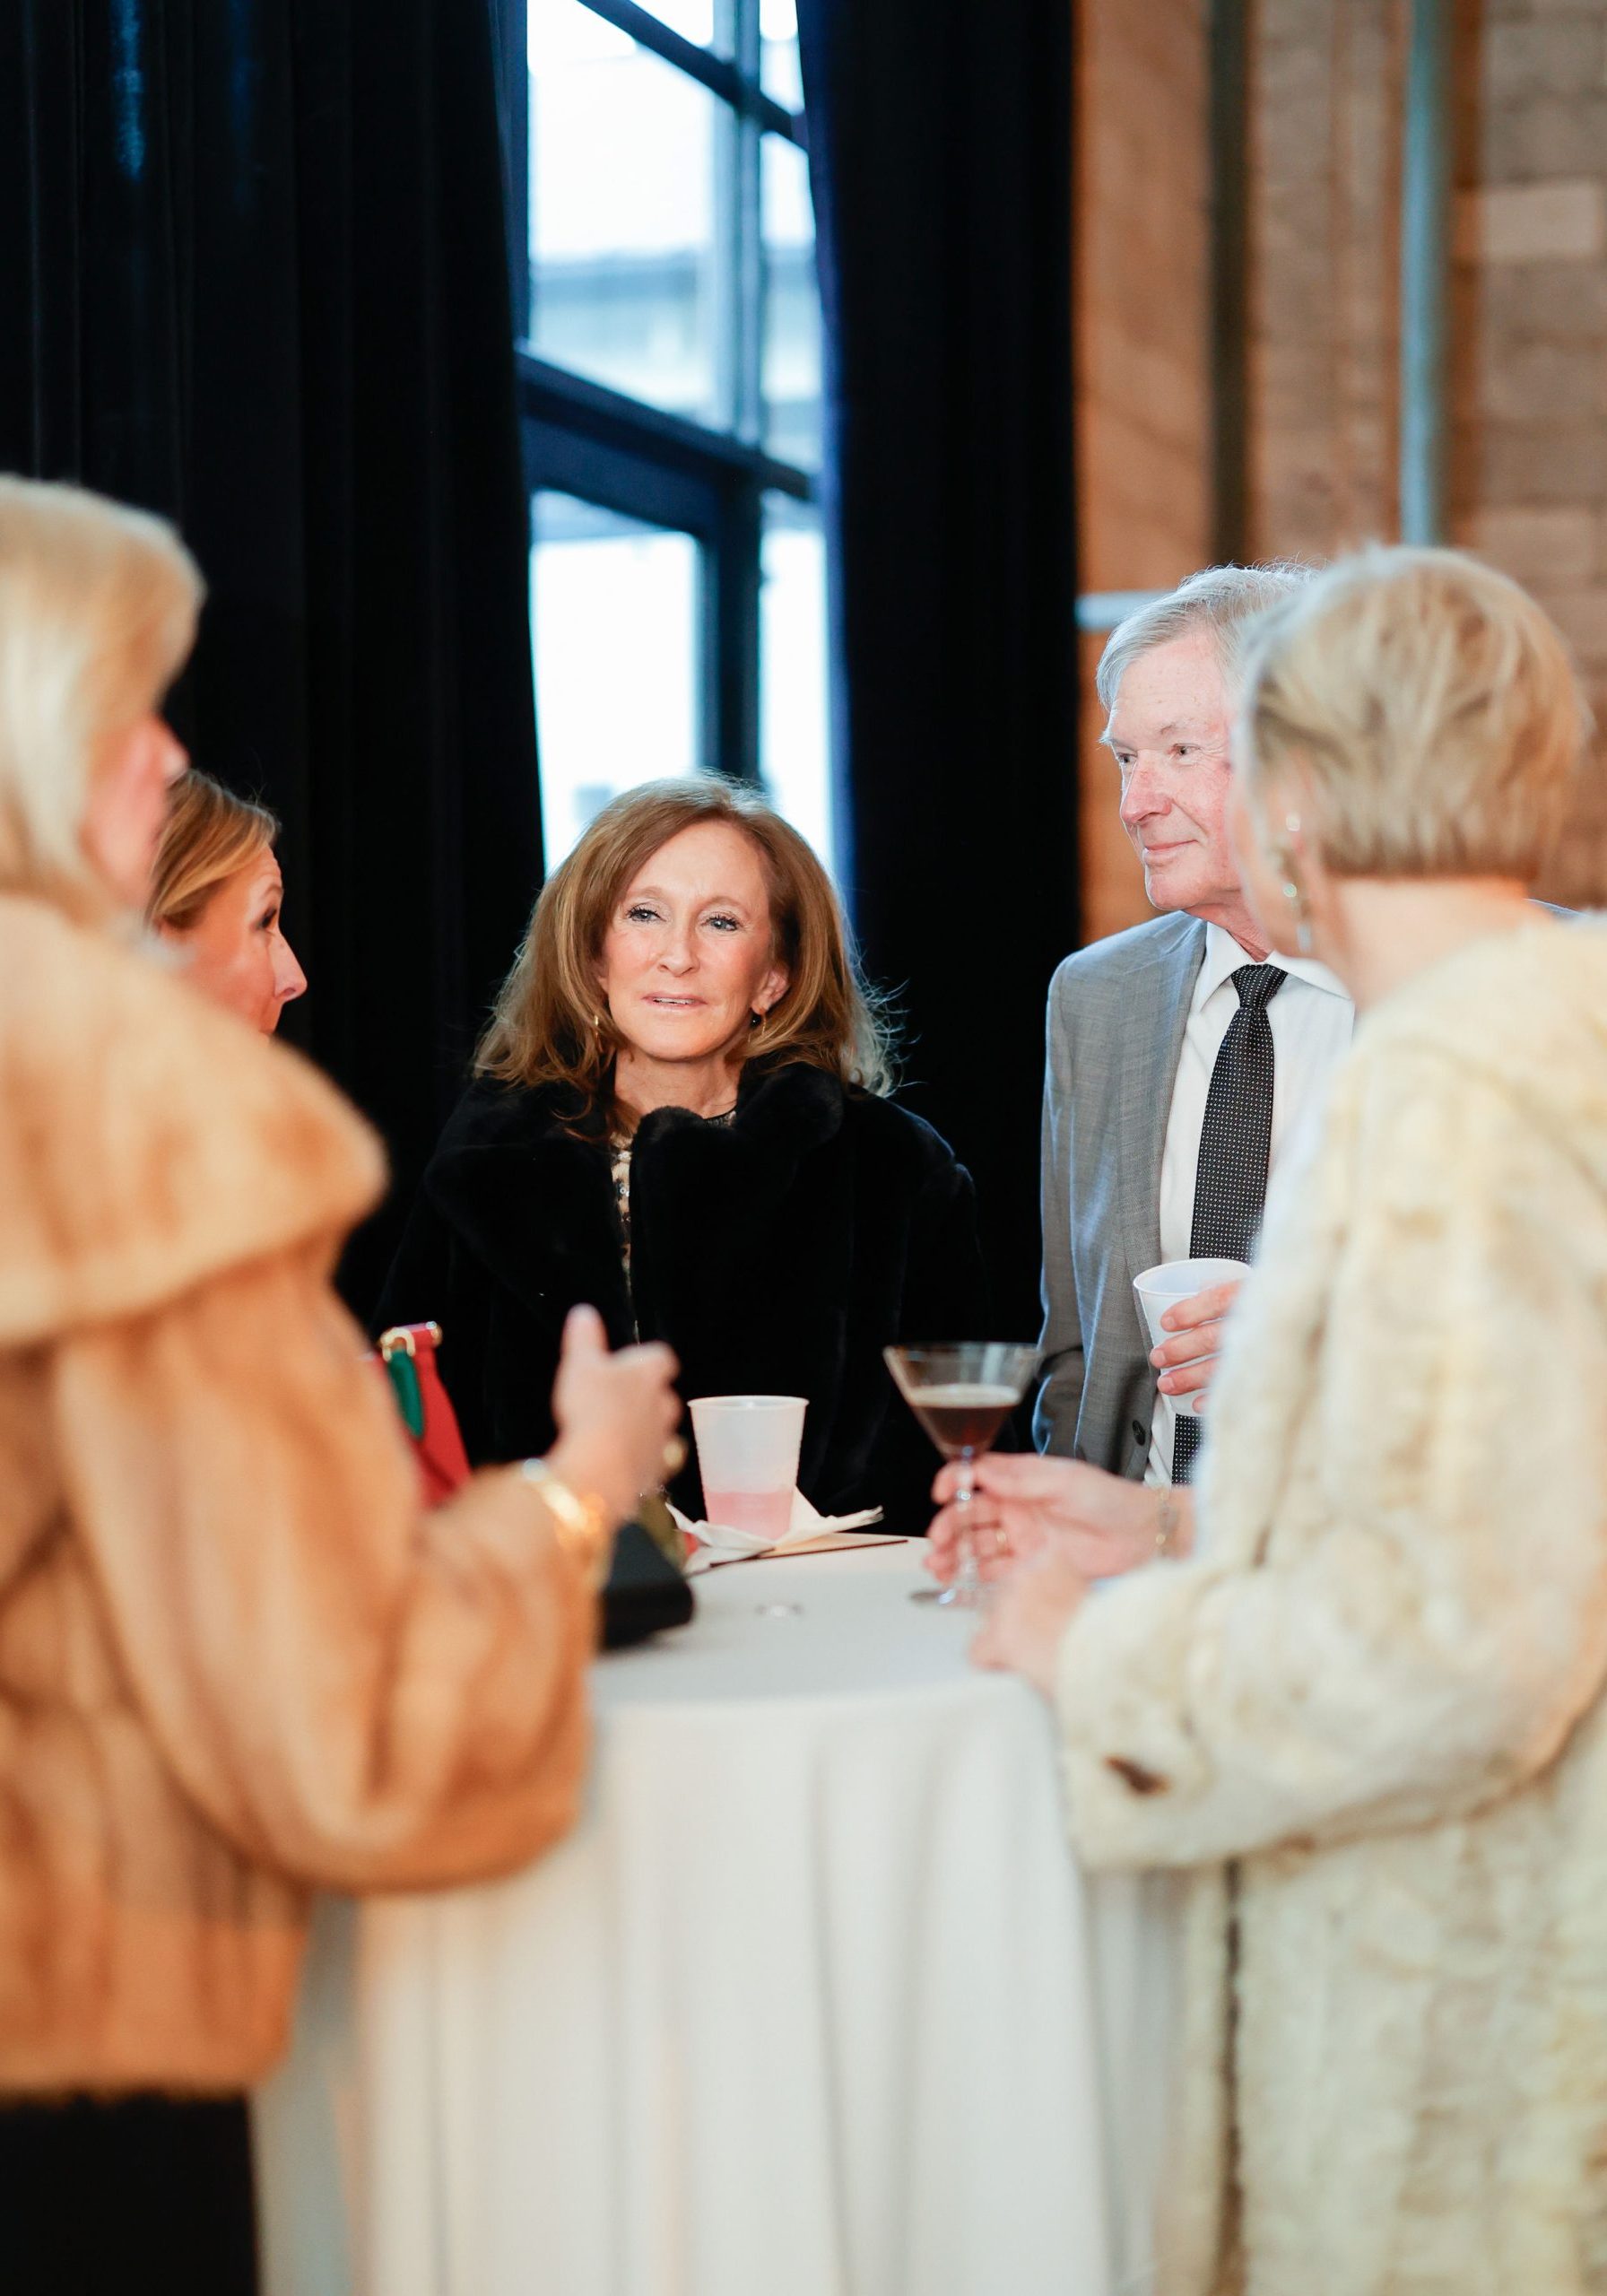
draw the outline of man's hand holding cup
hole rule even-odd
[[[1149,1361],[1160,1372],[1158,1387],[1180,1407],[1200,1412],[1215,1372],[1222,1342],[1224,1324],[1242,1287],[1243,1277],[1212,1284],[1169,1307],[1161,1317],[1161,1328],[1170,1335],[1151,1350]]]
[[[1215,1372],[1226,1320],[1249,1269],[1243,1262],[1203,1257],[1161,1264],[1136,1276],[1134,1286],[1138,1312],[1151,1342],[1149,1361],[1160,1371],[1159,1388],[1180,1411],[1198,1413]]]

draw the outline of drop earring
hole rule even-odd
[[[1273,848],[1273,857],[1281,875],[1281,890],[1292,918],[1296,953],[1304,956],[1311,955],[1313,945],[1309,900],[1299,879],[1293,844],[1301,833],[1301,820],[1296,813],[1287,814],[1284,828],[1290,843]]]

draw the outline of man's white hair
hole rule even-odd
[[[1141,656],[1199,630],[1211,634],[1228,681],[1235,685],[1251,631],[1261,616],[1313,578],[1314,569],[1294,561],[1280,561],[1258,565],[1229,564],[1204,569],[1186,578],[1175,590],[1136,609],[1119,623],[1108,638],[1096,672],[1096,690],[1108,714],[1126,669]]]

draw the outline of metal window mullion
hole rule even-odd
[[[726,490],[717,558],[714,601],[717,651],[717,740],[710,763],[731,778],[756,782],[760,776],[760,601],[761,521],[760,492],[752,483],[738,479]]]
[[[740,396],[739,196],[738,123],[734,111],[722,105],[713,122],[711,156],[713,173],[709,259],[716,421],[727,431],[735,433]],[[705,771],[717,771],[725,760],[730,731],[725,697],[727,681],[727,631],[725,602],[728,584],[724,520],[700,550],[699,615],[701,662],[699,683],[699,751]]]
[[[702,551],[702,655],[700,750],[706,769],[748,779],[757,771],[758,544],[754,527],[758,487],[734,466],[726,474],[716,537]],[[754,451],[758,432],[753,349],[757,309],[752,286],[757,230],[751,145],[759,132],[738,110],[725,108],[716,128],[714,221],[716,358],[719,412],[735,439]],[[757,0],[720,0],[720,30],[741,61]]]
[[[1449,346],[1450,198],[1452,176],[1452,20],[1447,0],[1410,0],[1404,109],[1400,251],[1400,379],[1399,522],[1402,542],[1429,545],[1444,541],[1446,523]]]
[[[739,778],[757,782],[760,772],[760,708],[762,504],[760,488],[751,478],[734,483],[727,497],[724,562],[722,709],[725,719],[725,756]],[[738,437],[761,449],[763,439],[763,345],[766,312],[761,197],[761,117],[744,108],[736,115],[737,209]],[[744,86],[758,86],[761,65],[760,0],[730,0],[734,8],[734,54]]]
[[[734,426],[737,438],[758,448],[763,438],[762,378],[766,290],[760,202],[760,132],[752,122],[738,118],[734,123],[736,152],[736,206],[734,277],[736,360]]]
[[[727,36],[737,73],[747,89],[757,89],[760,87],[761,46],[760,0],[720,0],[729,28]]]
[[[700,657],[698,692],[697,752],[702,770],[712,774],[719,770],[725,728],[722,702],[723,620],[720,609],[723,568],[724,537],[712,541],[700,538],[698,554],[697,623]]]
[[[722,483],[734,473],[747,475],[756,486],[812,501],[818,498],[818,481],[810,472],[772,457],[757,448],[685,418],[630,397],[521,349],[515,355],[521,398],[527,410],[554,421],[565,421],[604,439],[628,444],[663,461],[702,471]]]
[[[712,152],[711,240],[708,254],[716,426],[734,436],[743,436],[740,421],[743,396],[742,367],[741,208],[739,123],[729,111],[722,111],[713,123]]]
[[[734,64],[679,34],[633,0],[578,0],[578,4],[604,19],[643,47],[695,79],[719,98],[767,127],[802,144],[805,135],[804,119],[762,91],[756,71],[748,75]]]
[[[761,199],[761,128],[754,118],[738,113],[735,122],[736,144],[735,287],[738,359],[735,429],[738,437],[757,445],[762,437],[762,354],[765,305]],[[743,74],[756,79],[760,69],[760,0],[734,0],[735,54]]]

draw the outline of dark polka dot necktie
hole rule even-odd
[[[1264,1213],[1270,1157],[1274,1089],[1274,1048],[1267,1007],[1288,975],[1277,966],[1248,964],[1230,975],[1239,1002],[1216,1057],[1201,1127],[1189,1256],[1250,1260]],[[1175,1417],[1171,1471],[1174,1484],[1190,1481],[1203,1428],[1183,1399]]]

